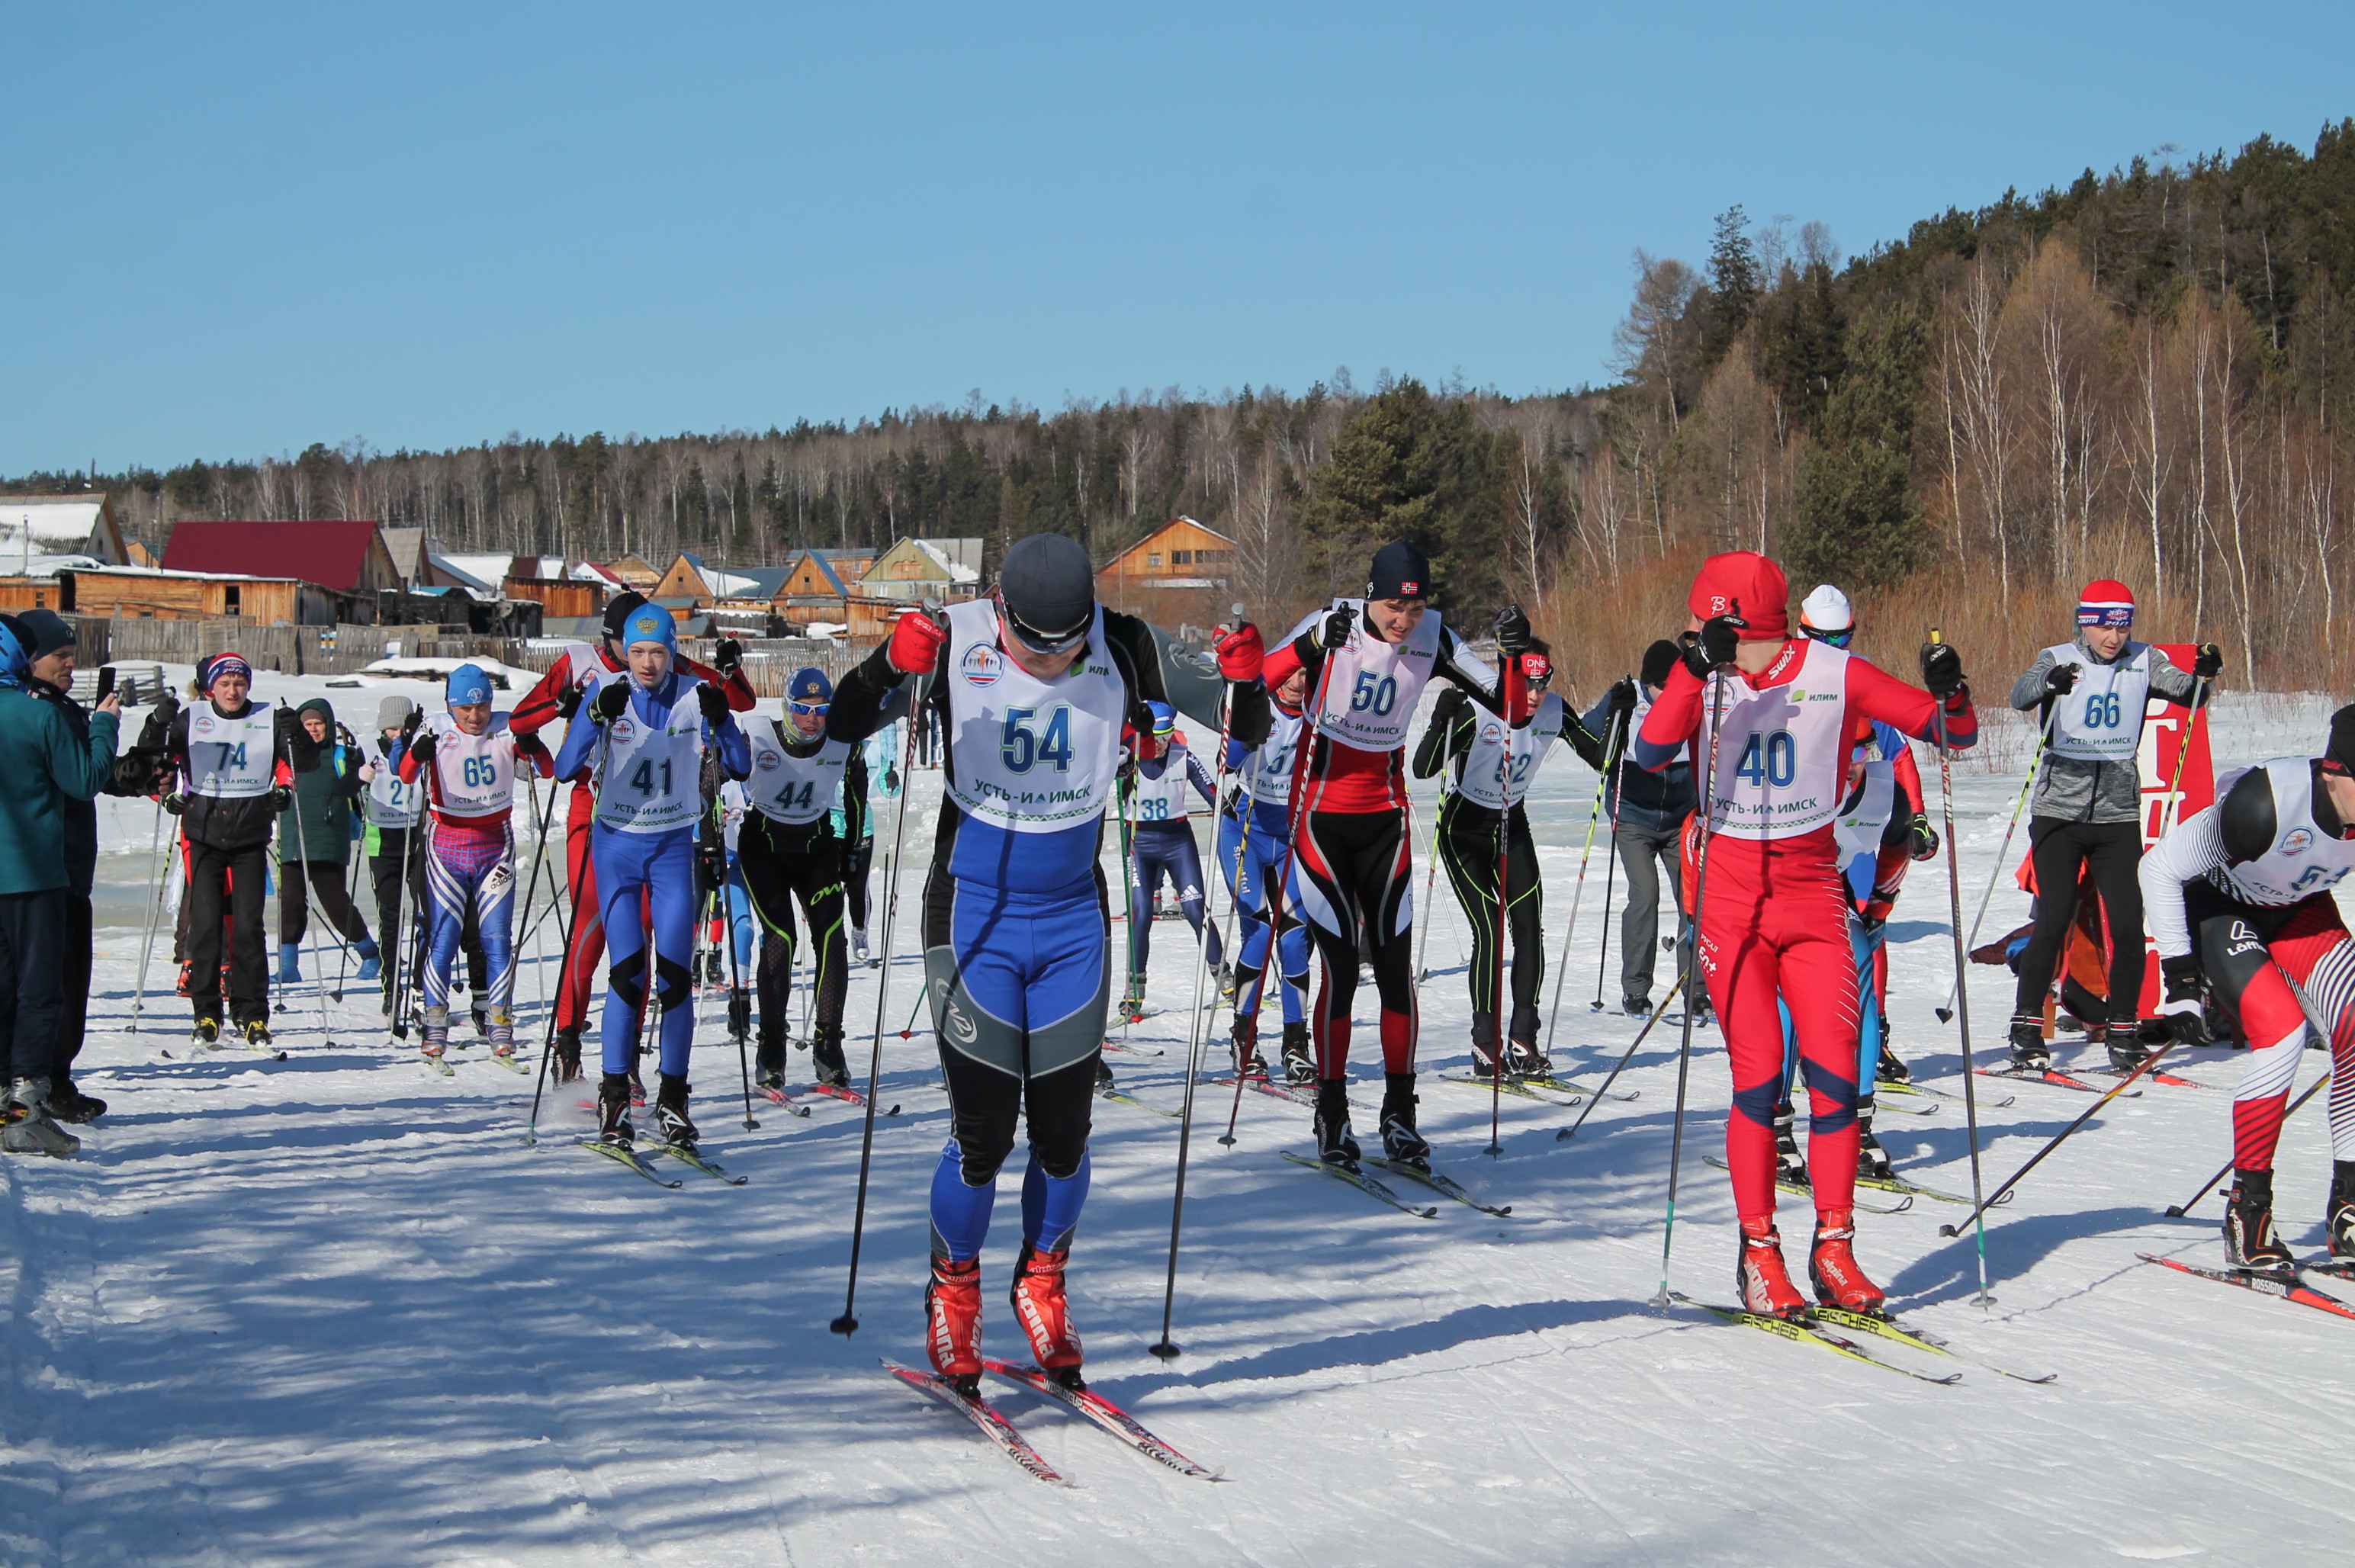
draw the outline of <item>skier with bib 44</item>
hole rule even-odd
[[[1684,757],[1700,780],[1704,816],[1688,833],[1688,854],[1698,891],[1698,963],[1725,1035],[1734,1085],[1726,1147],[1741,1232],[1736,1284],[1746,1309],[1793,1317],[1807,1309],[1785,1264],[1774,1219],[1776,1156],[1772,1119],[1785,1083],[1779,997],[1787,998],[1810,1095],[1809,1172],[1817,1215],[1809,1273],[1818,1299],[1857,1311],[1876,1311],[1885,1297],[1853,1256],[1853,1192],[1858,1163],[1859,994],[1848,896],[1834,834],[1855,741],[1875,720],[1915,738],[1970,746],[1977,730],[1958,655],[1949,644],[1924,645],[1921,660],[1926,691],[1902,682],[1830,644],[1788,635],[1786,579],[1779,566],[1757,553],[1735,550],[1705,560],[1688,596],[1691,620],[1680,662],[1644,721],[1632,752],[1636,764],[1656,772]]]
[[[1062,535],[1030,535],[1007,551],[995,596],[951,604],[943,615],[904,612],[886,645],[844,677],[837,692],[828,733],[854,743],[880,727],[886,700],[910,676],[923,680],[919,712],[937,715],[943,744],[943,798],[922,915],[926,979],[953,1125],[931,1185],[932,1273],[926,1294],[927,1347],[933,1367],[969,1394],[980,1380],[981,1261],[1000,1171],[1026,1115],[1030,1153],[1021,1189],[1022,1241],[1010,1280],[1010,1303],[1040,1367],[1071,1388],[1082,1388],[1082,1346],[1070,1321],[1063,1275],[1090,1181],[1090,1118],[1112,983],[1109,905],[1098,855],[1128,729],[1141,755],[1158,755],[1149,704],[1167,699],[1156,650],[1145,623],[1097,606],[1087,549]]]

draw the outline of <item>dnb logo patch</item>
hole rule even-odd
[[[1003,657],[996,650],[986,645],[977,644],[968,649],[961,662],[961,673],[968,684],[977,688],[986,688],[995,684],[1003,673]]]

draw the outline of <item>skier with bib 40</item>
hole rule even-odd
[[[1809,1272],[1818,1298],[1857,1311],[1875,1311],[1885,1298],[1853,1256],[1853,1191],[1858,1162],[1859,990],[1835,829],[1855,740],[1876,720],[1913,739],[1944,739],[1954,749],[1973,744],[1977,731],[1958,654],[1947,644],[1923,645],[1924,692],[1828,644],[1788,635],[1786,578],[1773,560],[1742,550],[1705,560],[1688,597],[1692,619],[1680,662],[1643,723],[1632,756],[1653,772],[1684,757],[1700,778],[1705,816],[1688,834],[1698,898],[1698,966],[1716,1005],[1734,1080],[1726,1149],[1742,1233],[1736,1279],[1742,1305],[1753,1311],[1796,1317],[1807,1307],[1786,1271],[1775,1222],[1774,1108],[1782,1096],[1784,1052],[1778,996],[1788,1000],[1810,1096],[1809,1169],[1817,1215]]]
[[[953,1125],[931,1186],[932,1274],[926,1294],[927,1347],[933,1367],[969,1393],[980,1379],[981,1262],[999,1175],[1025,1115],[1031,1151],[1022,1184],[1022,1243],[1010,1279],[1010,1301],[1040,1367],[1072,1389],[1082,1387],[1082,1346],[1070,1321],[1063,1275],[1089,1185],[1091,1111],[1112,986],[1109,905],[1098,856],[1127,730],[1135,731],[1139,755],[1157,755],[1149,704],[1166,699],[1156,646],[1144,622],[1097,606],[1087,549],[1062,535],[1029,535],[1007,551],[995,596],[951,604],[938,620],[930,612],[903,612],[888,643],[844,677],[837,692],[829,734],[856,742],[880,727],[886,700],[911,675],[924,680],[921,710],[940,717],[944,794],[922,912],[925,973]]]

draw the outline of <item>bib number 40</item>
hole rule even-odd
[[[1776,731],[1763,736],[1753,733],[1749,739],[1735,769],[1737,776],[1754,787],[1787,787],[1796,778],[1796,742],[1788,731]]]

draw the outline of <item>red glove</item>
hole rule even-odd
[[[1214,644],[1221,677],[1228,681],[1251,681],[1260,677],[1264,656],[1264,647],[1260,630],[1253,624],[1247,622],[1220,633]]]
[[[929,674],[937,665],[940,651],[947,638],[946,629],[922,610],[901,611],[895,624],[888,652],[889,663],[905,674]]]

